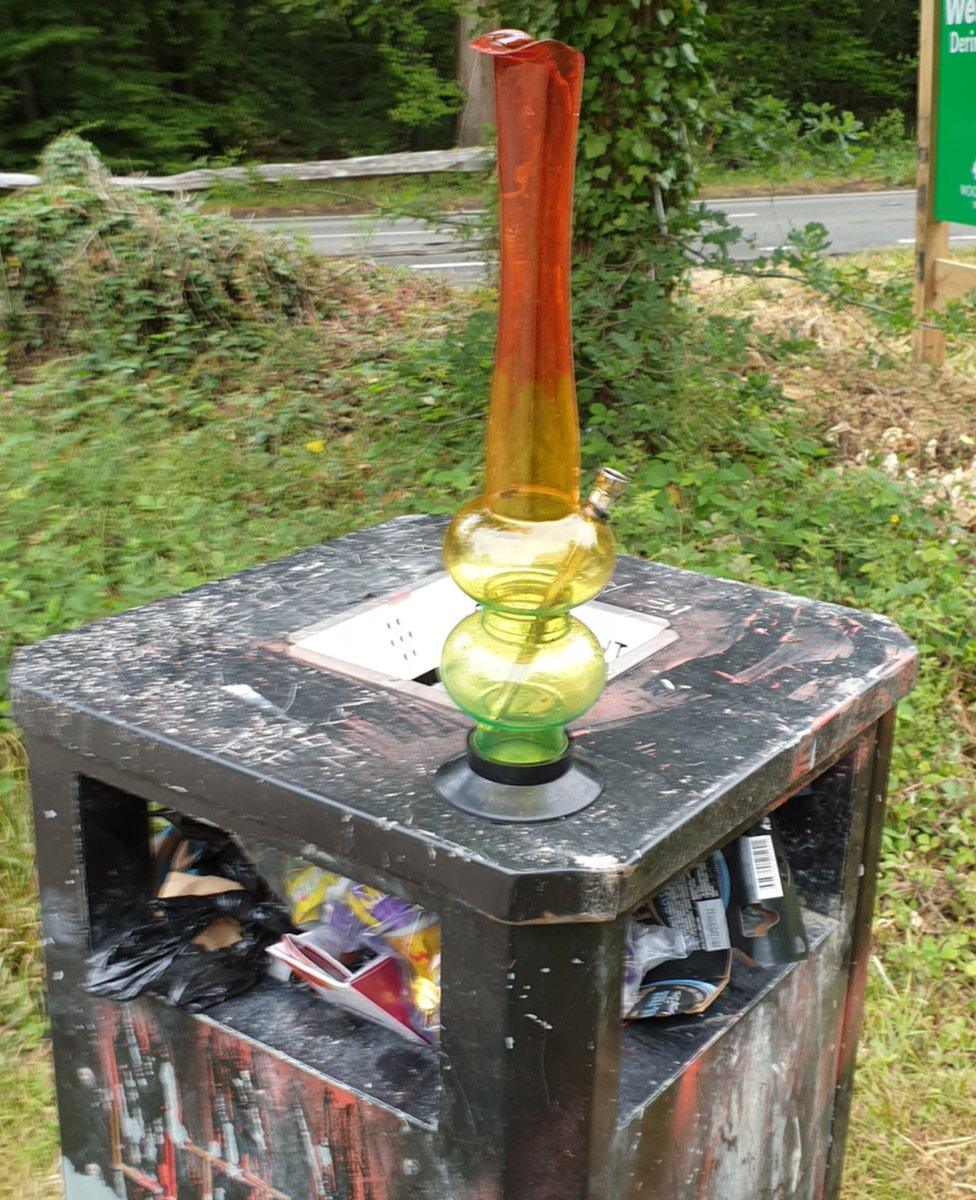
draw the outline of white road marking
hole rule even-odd
[[[759,214],[755,212],[746,212],[734,213],[730,212],[725,214],[728,219],[739,219],[757,217]]]
[[[307,239],[312,241],[331,240],[343,240],[352,241],[385,238],[415,239],[425,231],[418,229],[413,230],[367,230],[344,233],[318,233],[312,232],[306,235]],[[444,240],[450,240],[448,234],[442,234]]]
[[[461,268],[483,268],[487,266],[486,261],[459,261],[457,262],[410,264],[412,270],[418,270],[452,269]]]
[[[950,235],[949,241],[976,241],[976,234],[972,235]],[[898,238],[898,244],[905,245],[914,244],[916,240],[913,236],[912,238]]]

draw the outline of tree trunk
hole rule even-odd
[[[494,110],[491,65],[484,56],[471,49],[469,42],[486,24],[485,19],[473,13],[462,11],[458,21],[457,75],[460,86],[465,90],[465,100],[457,122],[457,146],[462,147],[484,145],[489,141],[490,130],[494,123]]]

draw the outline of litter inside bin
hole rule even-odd
[[[200,1010],[247,990],[265,975],[297,981],[327,999],[415,1041],[434,1043],[439,1032],[441,928],[435,914],[263,844],[237,839],[216,827],[161,808],[154,813],[152,897],[132,925],[90,959],[87,990],[122,1001],[148,991],[189,1010]],[[808,952],[805,931],[785,852],[772,818],[768,817],[742,836],[677,877],[649,901],[630,922],[626,933],[622,1014],[628,1020],[703,1013],[729,982],[732,953],[737,951],[762,965],[798,960]]]
[[[628,944],[640,945],[649,936],[644,930],[664,929],[678,952],[665,955],[647,965],[636,982],[627,987],[625,963],[624,1016],[631,1019],[702,1013],[718,997],[728,982],[731,964],[731,945],[726,914],[731,895],[731,883],[727,863],[722,853],[716,852],[675,879],[656,895],[632,923]],[[664,935],[658,935],[659,944],[666,945]]]
[[[774,816],[768,815],[730,845],[726,853],[731,870],[732,894],[729,909],[729,928],[733,947],[761,965],[770,966],[799,961],[807,956],[809,948],[800,905],[788,860]]]
[[[314,988],[320,995],[416,1040],[436,1041],[440,998],[440,927],[437,918],[423,909],[305,862],[257,847],[253,855],[288,900],[293,922],[304,930],[268,948],[281,978],[291,975]],[[743,953],[762,963],[783,952],[761,922],[750,928],[750,902],[754,892],[746,871],[755,847],[741,845],[751,836],[772,837],[769,819],[763,825],[698,863],[661,890],[631,921],[626,935],[622,1013],[629,1020],[703,1013],[729,983],[733,951],[744,946]],[[787,952],[792,960],[798,945],[805,948],[802,919],[783,851],[777,838],[777,877],[781,882],[781,901],[795,909],[795,917],[782,921],[782,929],[792,931]],[[771,929],[782,919],[773,912]]]
[[[220,829],[169,810],[158,810],[153,816],[160,827],[153,839],[153,894],[129,928],[90,958],[86,986],[94,995],[127,1001],[147,991],[183,1008],[198,1011],[250,989],[265,975],[265,947],[292,928],[287,911],[231,837]]]
[[[627,1020],[700,1014],[710,1007],[729,983],[733,951],[764,967],[801,960],[809,952],[805,928],[788,861],[773,817],[768,815],[746,833],[672,881],[633,920],[627,935],[623,1009]]]
[[[284,868],[284,885],[291,902],[293,919],[315,920],[311,928],[296,937],[287,936],[267,950],[271,956],[325,997],[396,1030],[411,1039],[432,1042],[437,1036],[440,1002],[440,924],[434,916],[419,907],[332,873],[293,863]]]
[[[433,1040],[433,1030],[424,1026],[410,1002],[409,988],[405,987],[401,964],[390,954],[374,955],[367,953],[349,960],[326,929],[318,929],[296,936],[288,935],[267,949],[268,954],[321,995],[375,1022],[390,1028],[411,1040],[427,1043]],[[419,1024],[423,1031],[423,1035],[415,1028]]]

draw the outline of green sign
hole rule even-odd
[[[938,0],[940,7],[940,26],[936,121],[934,217],[938,220],[976,225],[976,0]]]

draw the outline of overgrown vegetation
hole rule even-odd
[[[972,445],[975,353],[961,348],[942,377],[909,365],[906,346],[909,260],[835,267],[816,258],[812,244],[757,268],[773,278],[697,280],[665,301],[651,280],[622,307],[616,282],[585,260],[575,284],[585,466],[612,460],[635,478],[615,526],[629,552],[888,613],[919,642],[923,665],[920,687],[902,708],[881,892],[880,934],[847,1195],[882,1200],[969,1195],[976,1078],[972,1022],[976,751],[976,639],[972,637],[976,523],[963,503]],[[0,400],[0,538],[4,655],[26,642],[405,511],[452,511],[477,483],[494,322],[490,295],[462,295],[425,280],[330,265],[163,199],[115,191],[77,143],[49,154],[47,187],[0,203],[0,325],[6,357]],[[52,1196],[53,1116],[47,1076],[23,759],[14,728],[6,721],[0,779],[0,864],[5,876],[2,902],[0,1147],[12,1196]],[[779,279],[799,266],[818,292]]]
[[[261,329],[278,321],[296,321],[309,314],[322,260],[295,254],[291,248],[259,237],[237,221],[199,216],[173,200],[109,186],[107,172],[85,141],[70,135],[51,144],[40,165],[48,186],[12,197],[0,209],[0,243],[11,248],[5,253],[3,346],[8,366],[16,367],[37,354],[81,352],[88,370],[117,372],[121,361],[175,370],[207,351],[234,352],[245,357],[261,351]]]
[[[410,175],[348,179],[324,182],[289,180],[270,182],[259,180],[222,182],[198,195],[202,211],[233,213],[239,216],[286,216],[325,213],[340,215],[423,213],[432,217],[444,211],[484,209],[494,189],[495,179],[487,172],[460,172],[425,175]]]
[[[727,94],[717,93],[708,105],[703,173],[707,182],[744,183],[750,192],[757,193],[789,187],[796,190],[834,180],[836,188],[849,191],[853,185],[906,186],[915,182],[916,150],[902,111],[894,107],[867,126],[849,111],[835,109],[831,104],[808,102],[795,109],[775,96],[744,97],[734,104]]]

